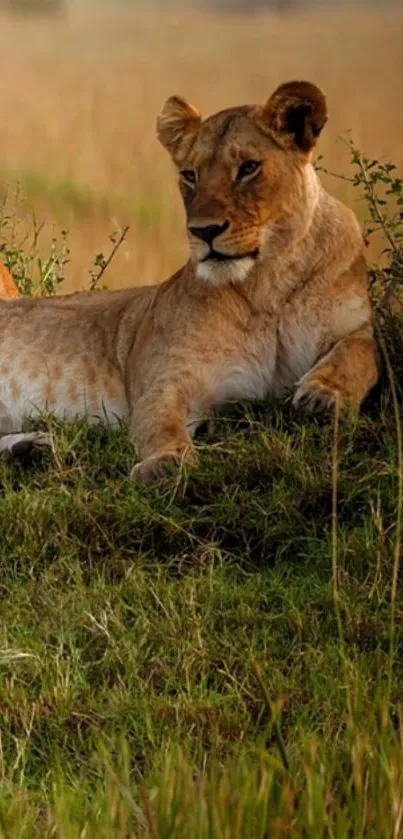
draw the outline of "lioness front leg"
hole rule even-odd
[[[379,376],[379,356],[370,323],[340,340],[333,347],[299,382],[293,401],[294,406],[301,407],[311,410],[332,409],[337,405],[343,410],[354,406],[358,407],[377,381]]]
[[[195,459],[195,454],[188,428],[189,408],[188,398],[183,391],[172,385],[165,390],[155,390],[143,396],[136,401],[131,417],[133,432],[136,439],[142,460],[133,467],[131,476],[142,483],[147,485],[157,482],[166,476],[167,467],[171,465],[180,465],[184,460]]]

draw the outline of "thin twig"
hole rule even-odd
[[[124,241],[129,230],[129,225],[126,225],[122,231],[119,237],[114,244],[110,254],[108,258],[102,261],[97,275],[93,275],[91,280],[90,287],[90,291],[94,290],[97,286],[103,275],[111,263],[123,241]]]
[[[326,167],[318,166],[320,167],[315,167],[316,171],[321,172],[327,175],[347,182],[353,185],[354,185],[354,179],[351,177],[344,175],[340,173],[337,173],[327,169]]]
[[[396,533],[391,589],[390,641],[389,646],[388,679],[388,704],[390,705],[392,689],[393,674],[396,651],[395,646],[396,624],[396,602],[402,546],[403,504],[403,438],[399,404],[396,387],[396,381],[386,344],[378,322],[376,320],[377,335],[388,377],[392,396],[396,427],[397,461],[397,500]]]
[[[347,705],[349,716],[349,722],[352,723],[353,719],[353,710],[350,692],[349,677],[346,654],[344,633],[341,608],[341,602],[339,578],[338,547],[338,487],[340,456],[339,445],[340,409],[340,404],[336,400],[334,416],[333,441],[332,452],[332,525],[331,529],[332,581],[333,602],[337,625],[338,635],[346,692]]]

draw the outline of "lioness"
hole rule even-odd
[[[158,137],[175,162],[186,211],[190,262],[160,286],[31,300],[0,301],[0,417],[1,449],[13,455],[23,448],[50,443],[46,434],[21,434],[23,419],[46,410],[69,419],[85,415],[89,420],[113,423],[127,418],[143,459],[133,467],[133,476],[147,484],[163,477],[166,465],[192,455],[192,434],[209,409],[231,400],[263,397],[269,392],[280,394],[295,387],[294,406],[311,409],[359,405],[378,378],[377,348],[374,341],[362,236],[355,214],[324,191],[311,164],[312,151],[327,118],[325,96],[314,84],[294,81],[281,85],[265,104],[230,108],[203,120],[199,111],[180,97],[169,97],[157,121]]]

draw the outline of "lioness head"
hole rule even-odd
[[[192,261],[196,265],[196,277],[216,283],[243,280],[262,256],[271,233],[291,218],[309,212],[306,172],[313,148],[327,118],[326,102],[323,93],[312,83],[295,81],[280,85],[264,106],[243,106],[224,110],[203,120],[199,111],[185,100],[175,96],[168,99],[157,121],[158,137],[173,159],[179,171],[180,185],[187,216],[187,227]]]

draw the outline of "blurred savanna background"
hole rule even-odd
[[[155,117],[169,94],[184,94],[206,114],[229,105],[266,100],[277,84],[294,77],[313,80],[327,92],[330,115],[319,149],[329,170],[349,174],[349,152],[340,137],[350,131],[356,145],[367,155],[403,163],[403,115],[400,80],[403,76],[403,11],[395,3],[353,3],[323,2],[312,5],[302,0],[208,0],[178,4],[163,2],[67,0],[1,0],[0,5],[0,107],[3,121],[0,136],[0,191],[12,202],[18,192],[26,199],[19,210],[29,228],[32,211],[45,249],[50,238],[66,230],[70,258],[64,269],[67,289],[87,288],[95,256],[110,249],[109,235],[129,225],[129,233],[102,279],[109,287],[157,283],[179,267],[187,255],[183,215],[170,160],[155,138]],[[327,186],[364,216],[355,190],[345,181],[325,175]]]

